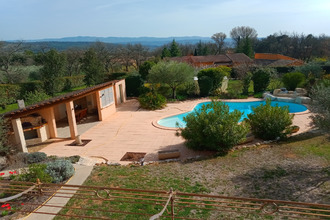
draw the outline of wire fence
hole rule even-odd
[[[0,181],[0,211],[2,214],[22,216],[31,214],[50,215],[57,216],[56,219],[165,219],[218,219],[225,218],[264,219],[268,217],[273,217],[281,219],[330,219],[330,204],[318,204],[262,199],[246,198],[177,192],[173,190],[165,191],[145,190],[129,189],[110,187],[95,187],[75,185],[41,183],[41,182],[34,183],[7,181]],[[69,199],[71,199],[69,203],[65,205]]]

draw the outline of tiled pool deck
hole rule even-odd
[[[194,100],[174,103],[169,103],[166,108],[161,110],[151,111],[139,109],[139,104],[137,100],[130,100],[120,105],[116,113],[105,120],[92,127],[81,135],[81,139],[92,139],[86,146],[65,146],[72,143],[72,139],[59,142],[53,143],[42,149],[41,151],[49,155],[66,156],[77,155],[90,157],[91,156],[100,156],[105,158],[112,162],[119,162],[126,152],[143,152],[147,153],[145,160],[150,161],[157,160],[157,152],[161,150],[179,149],[181,154],[181,159],[192,157],[198,155],[206,155],[210,153],[206,152],[198,152],[187,149],[184,145],[184,141],[181,137],[177,137],[174,130],[166,130],[154,127],[152,123],[163,117],[171,115],[178,114],[189,111],[197,104],[202,101],[211,101],[207,99]],[[296,114],[292,123],[300,127],[299,133],[304,132],[310,129],[309,125],[310,121],[309,117],[311,113]],[[261,100],[251,98],[247,101],[254,101]],[[234,100],[244,102],[248,100]],[[128,162],[121,162],[124,164]]]

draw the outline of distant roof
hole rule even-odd
[[[255,56],[255,63],[258,65],[275,67],[282,66],[300,66],[304,64],[305,63],[301,60],[279,54],[263,53],[256,53]]]
[[[2,114],[3,116],[8,117],[14,117],[14,118],[18,117],[22,115],[25,115],[32,111],[38,110],[42,108],[48,107],[59,104],[64,102],[73,100],[84,96],[97,90],[113,85],[120,80],[114,80],[105,83],[99,84],[94,86],[79,90],[68,93],[45,100],[32,105],[27,106],[24,108],[15,110]]]
[[[249,58],[249,57],[242,53],[235,53],[231,54],[221,54],[217,55],[199,56],[192,56],[174,57],[169,60],[171,60],[179,62],[185,62],[190,64],[194,66],[200,66],[221,65],[225,65],[232,66],[236,64],[248,63],[252,63],[254,61],[253,60]]]

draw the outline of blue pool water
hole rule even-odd
[[[195,110],[199,110],[203,107],[202,106],[210,103],[212,102],[204,102],[197,105],[196,105],[194,109],[192,111],[172,116],[162,119],[158,121],[158,124],[165,127],[175,128],[176,127],[176,122],[178,122],[180,127],[185,127],[186,123],[183,121],[183,117],[184,117]],[[248,114],[252,113],[252,107],[256,107],[260,105],[260,104],[264,104],[267,102],[263,101],[255,101],[253,102],[224,102],[225,104],[229,106],[230,111],[234,111],[236,109],[242,112],[243,114],[241,121],[242,121],[245,117],[246,119]],[[307,110],[307,108],[303,105],[292,103],[273,101],[271,103],[272,106],[278,105],[279,107],[288,106],[289,108],[290,113],[295,113],[302,112]]]

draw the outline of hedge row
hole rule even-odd
[[[31,92],[38,91],[42,90],[43,86],[42,82],[38,80],[27,82],[26,82],[18,84],[0,84],[1,103],[2,101],[6,104],[10,104],[15,103],[17,99],[22,99],[22,98],[27,92]],[[56,88],[57,92],[66,91],[64,90],[69,90],[72,88],[83,86],[85,85],[84,80],[84,75],[76,75],[78,76],[65,77],[59,78],[58,83],[57,81]]]

